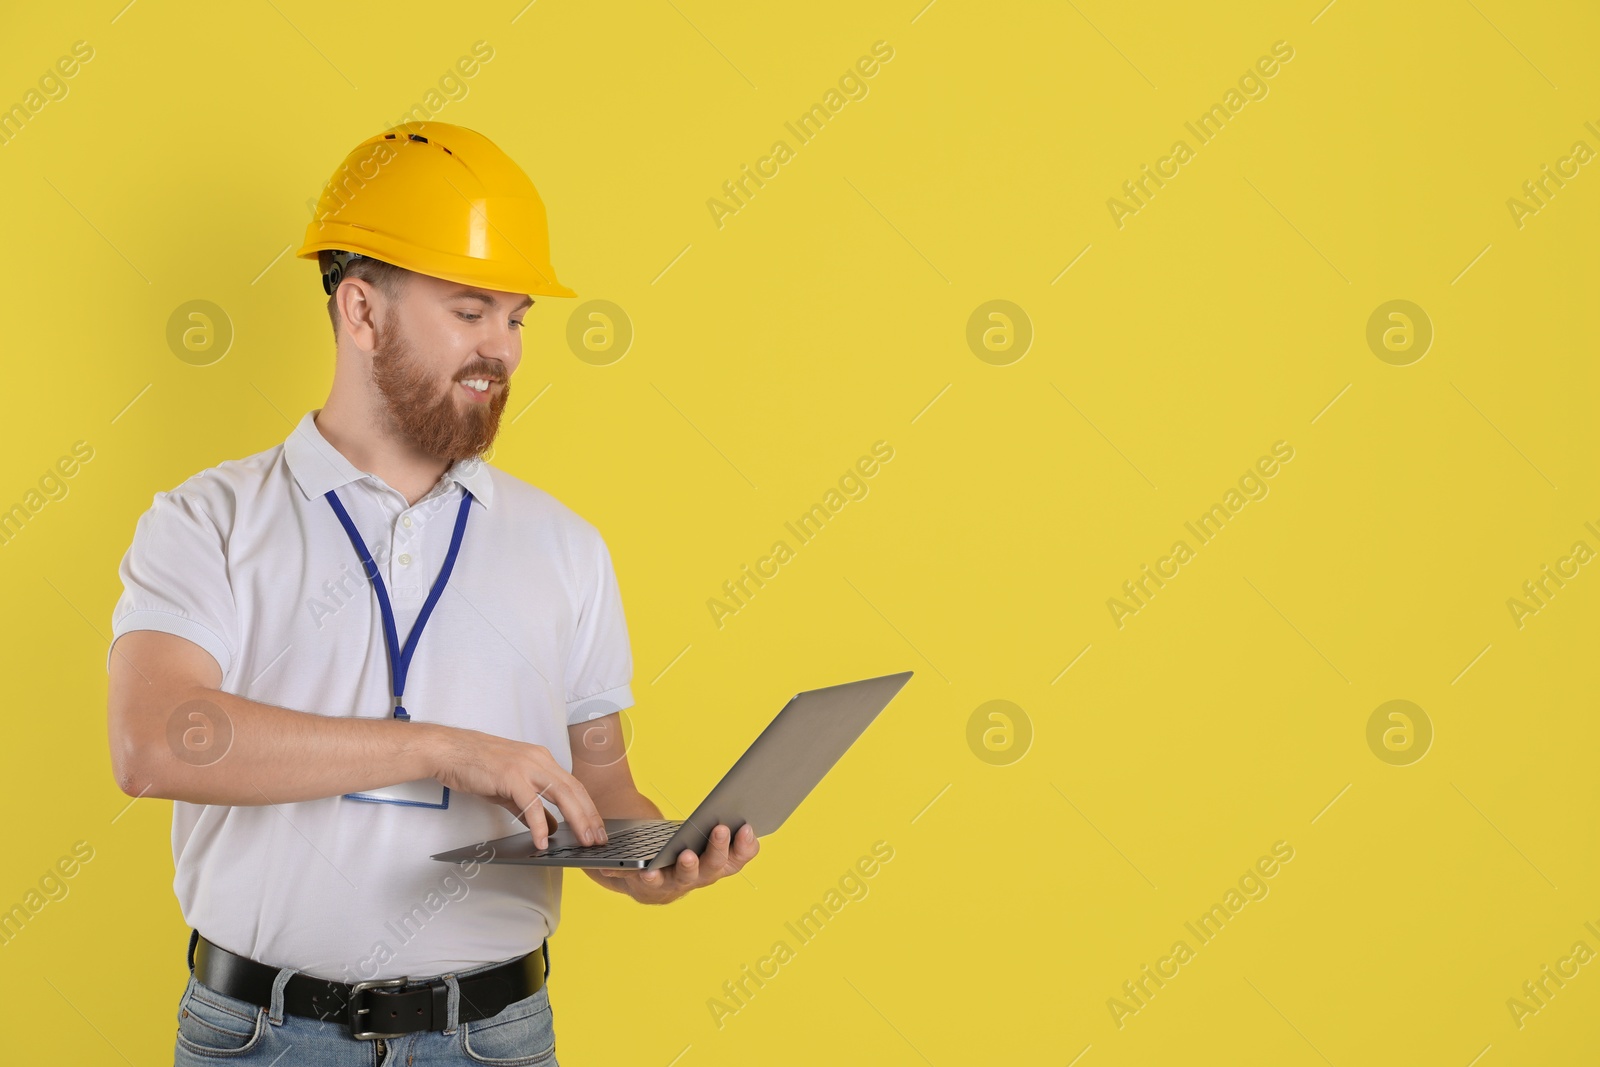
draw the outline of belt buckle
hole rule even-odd
[[[360,1031],[358,1016],[372,1012],[370,1007],[360,1007],[361,994],[368,989],[388,987],[403,987],[409,982],[408,976],[394,979],[361,981],[352,986],[348,1008],[348,1024],[353,1038],[363,1040],[404,1036],[404,1032]]]

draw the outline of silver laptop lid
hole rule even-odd
[[[735,828],[748,821],[759,838],[777,830],[914,674],[906,671],[807,691],[794,695],[690,816],[669,849],[673,856],[685,846],[699,852],[718,823]]]

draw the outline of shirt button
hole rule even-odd
[[[412,520],[410,515],[406,515],[401,518],[402,525],[408,528],[412,526]]]
[[[409,554],[402,554],[398,557],[399,563],[403,566],[407,566],[411,563],[411,558]]]

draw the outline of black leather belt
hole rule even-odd
[[[421,979],[398,978],[349,984],[302,974],[293,975],[284,986],[284,1011],[298,1016],[346,1022],[354,1039],[386,1038],[421,1031],[442,1031],[448,1022],[448,986],[441,976]],[[468,1022],[494,1017],[508,1006],[541,990],[549,973],[547,941],[539,949],[478,973],[457,979],[460,989],[458,1020]],[[222,994],[270,1008],[272,990],[280,969],[225,950],[195,932],[191,937],[191,967],[196,980]]]

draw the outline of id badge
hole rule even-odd
[[[361,801],[395,804],[441,809],[447,808],[449,801],[449,789],[436,779],[429,778],[394,784],[365,791],[343,794],[344,798]]]

